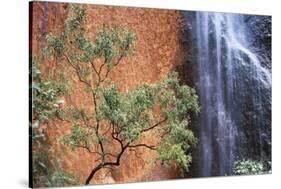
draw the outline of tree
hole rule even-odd
[[[149,150],[154,150],[158,152],[158,160],[169,166],[170,162],[175,162],[181,167],[187,170],[191,161],[190,146],[196,144],[196,139],[189,127],[190,119],[190,114],[199,112],[198,98],[194,89],[185,85],[181,85],[175,72],[171,73],[160,81],[153,84],[144,84],[130,91],[120,92],[114,84],[109,78],[110,72],[122,63],[124,58],[131,54],[135,36],[131,30],[124,28],[111,28],[104,26],[101,30],[97,32],[94,39],[89,39],[83,26],[86,14],[85,9],[76,5],[71,7],[71,16],[65,20],[64,31],[58,34],[49,33],[46,37],[47,45],[45,51],[49,56],[57,58],[63,64],[65,64],[74,70],[78,79],[85,87],[85,89],[91,96],[93,104],[93,110],[88,110],[82,107],[78,108],[72,108],[66,111],[63,119],[71,121],[71,132],[61,138],[61,142],[74,150],[78,148],[84,149],[94,157],[98,157],[96,166],[92,170],[84,184],[89,184],[96,172],[102,169],[111,169],[120,165],[121,158],[126,150],[131,150],[135,151],[139,148],[145,148]],[[141,139],[149,133],[153,133],[153,136],[162,138],[157,144],[149,144],[143,143]],[[118,145],[119,149],[111,148]]]

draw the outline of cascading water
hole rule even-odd
[[[195,82],[200,98],[201,111],[199,123],[199,155],[200,159],[199,166],[199,176],[228,175],[232,173],[234,162],[243,159],[266,160],[271,159],[271,71],[262,66],[260,60],[250,48],[249,39],[249,32],[243,15],[237,14],[210,13],[206,12],[197,12],[196,15],[195,39],[197,47],[196,54],[196,70]]]

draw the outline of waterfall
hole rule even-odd
[[[228,175],[232,173],[234,162],[243,158],[247,158],[259,160],[271,158],[271,73],[269,69],[263,67],[259,59],[251,49],[249,41],[250,35],[243,15],[237,14],[210,13],[206,12],[197,12],[195,24],[196,58],[196,71],[195,82],[200,98],[201,112],[199,120],[199,131],[198,135],[200,160],[199,165],[199,176],[203,176]]]

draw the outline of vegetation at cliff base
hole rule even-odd
[[[241,160],[243,161],[239,161],[235,162],[234,169],[233,171],[235,175],[251,175],[262,174],[271,173],[271,162],[262,162],[251,160]]]
[[[78,183],[77,178],[72,174],[62,170],[59,165],[57,160],[49,153],[49,147],[44,129],[40,128],[40,124],[47,124],[47,123],[60,115],[62,111],[58,105],[59,101],[59,97],[67,93],[67,87],[66,85],[54,80],[44,80],[41,73],[39,69],[39,62],[34,56],[31,61],[30,72],[32,79],[31,83],[30,88],[32,95],[32,119],[30,125],[31,129],[32,151],[32,173],[33,179],[32,183],[34,187],[49,186],[67,186],[72,185]]]

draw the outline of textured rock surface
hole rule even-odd
[[[88,36],[94,38],[95,33],[103,24],[113,26],[127,27],[133,30],[137,37],[134,47],[134,53],[131,57],[124,59],[118,68],[111,73],[110,79],[117,84],[118,88],[122,91],[133,88],[146,82],[150,83],[158,80],[169,72],[177,67],[181,67],[188,59],[186,49],[179,38],[182,36],[181,19],[181,14],[179,11],[169,10],[145,9],[121,7],[86,5],[87,14],[87,18],[85,26],[88,32]],[[68,16],[68,8],[66,4],[35,2],[33,6],[32,39],[31,37],[32,51],[32,55],[38,57],[41,61],[41,71],[47,75],[55,76],[58,70],[62,68],[67,75],[71,89],[70,95],[66,96],[64,106],[79,106],[83,105],[91,110],[93,102],[90,95],[83,91],[83,87],[71,68],[64,67],[62,63],[56,60],[48,60],[42,57],[41,49],[44,47],[44,35],[48,32],[59,32],[62,28],[64,19]],[[91,182],[95,183],[132,182],[150,180],[157,180],[177,178],[181,175],[176,167],[166,168],[155,162],[156,153],[145,149],[140,149],[138,152],[141,158],[137,158],[133,152],[128,151],[123,155],[120,166],[113,169],[110,174],[106,175],[107,171],[99,171]],[[96,156],[90,155],[86,150],[79,149],[74,152],[59,143],[58,140],[61,136],[69,132],[70,124],[56,119],[47,125],[43,125],[48,135],[48,142],[50,146],[49,152],[53,154],[59,161],[62,168],[76,173],[80,178],[83,183],[95,165]],[[155,143],[158,139],[151,136],[146,136],[143,140],[147,143]]]
[[[266,68],[271,69],[271,54],[272,54],[271,50],[271,46],[272,42],[271,43],[272,35],[272,18],[269,16],[265,16],[257,15],[259,16],[252,15],[248,15],[244,17],[247,25],[250,29],[250,31],[248,35],[251,45],[251,47],[257,55],[261,61],[261,62]]]

